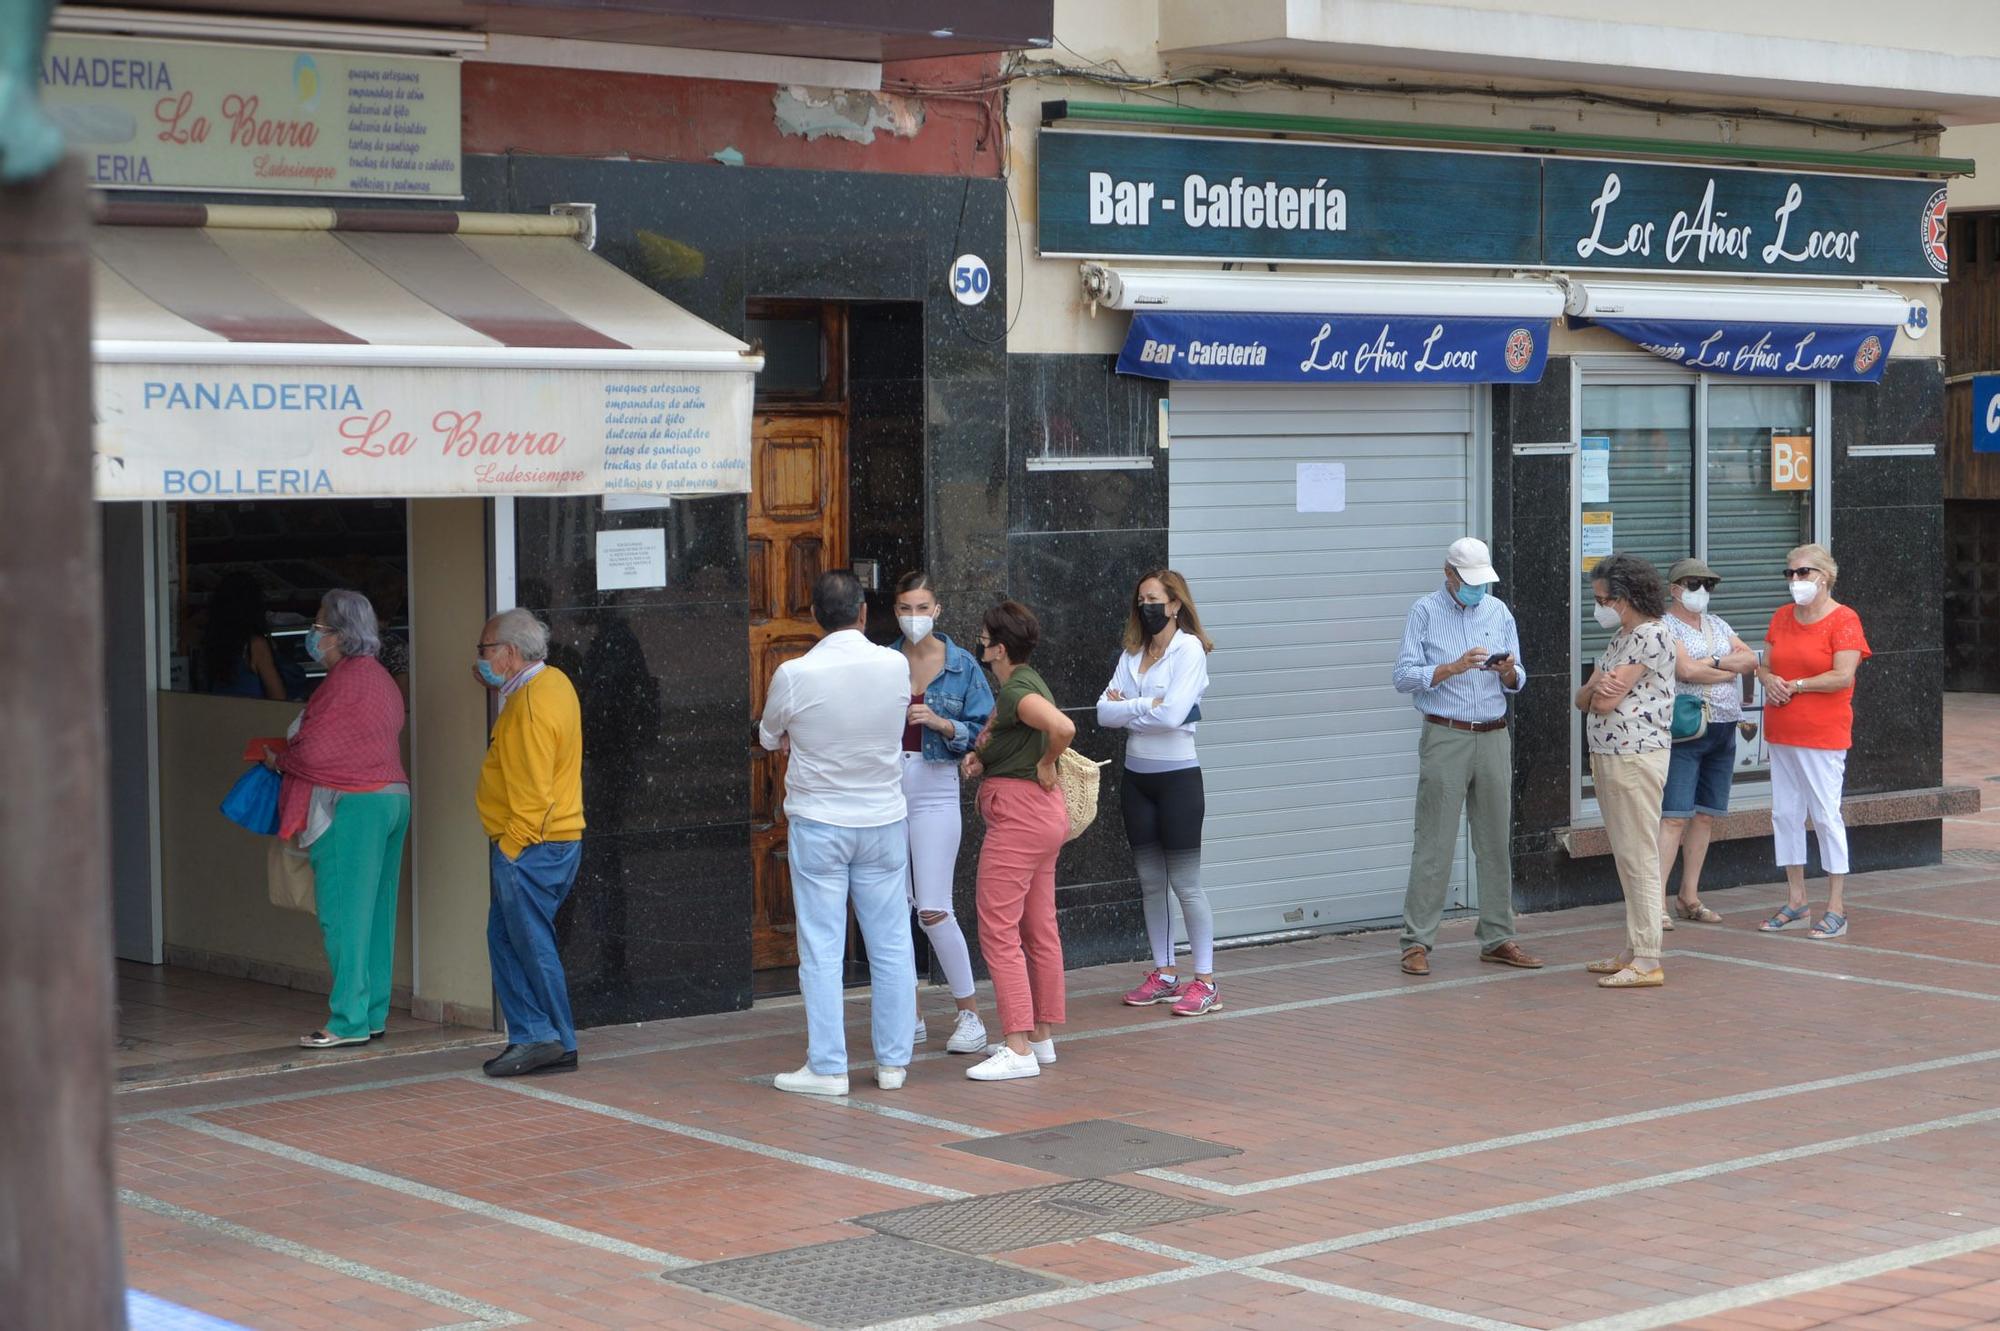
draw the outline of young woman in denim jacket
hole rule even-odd
[[[933,630],[940,610],[928,575],[922,571],[906,574],[897,585],[895,613],[901,634],[892,646],[906,654],[911,671],[912,695],[903,742],[903,788],[908,807],[912,900],[932,951],[943,970],[957,1005],[956,1026],[946,1045],[948,1053],[984,1053],[988,1035],[977,1013],[971,964],[965,936],[953,912],[953,883],[962,830],[959,759],[972,748],[994,709],[994,696],[983,671],[970,653]],[[915,1038],[920,1047],[928,1039],[920,1005]]]

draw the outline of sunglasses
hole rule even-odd
[[[1719,579],[1713,578],[1691,578],[1682,580],[1679,585],[1688,590],[1713,590],[1719,583]]]
[[[1789,568],[1783,570],[1786,580],[1797,580],[1807,578],[1820,570],[1807,567]]]

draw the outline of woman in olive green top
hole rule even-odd
[[[991,1081],[1037,1076],[1041,1066],[1056,1061],[1052,1027],[1066,1020],[1063,960],[1055,913],[1055,865],[1068,833],[1068,815],[1056,781],[1056,760],[1074,738],[1075,724],[1057,707],[1045,682],[1026,662],[1039,639],[1039,623],[1029,608],[1009,600],[986,612],[974,653],[999,682],[994,713],[980,741],[963,762],[967,778],[985,777],[978,805],[987,825],[976,878],[980,944],[992,979],[1005,1043],[966,1074],[974,1080]]]

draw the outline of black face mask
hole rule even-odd
[[[1142,628],[1148,638],[1156,636],[1164,630],[1169,621],[1167,608],[1164,604],[1154,603],[1140,603],[1137,608]]]

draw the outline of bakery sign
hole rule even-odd
[[[704,495],[748,492],[751,377],[748,373],[672,370],[518,370],[357,366],[352,368],[119,363],[100,360],[96,370],[95,484],[99,499],[209,499],[554,494]]]
[[[460,70],[457,60],[345,51],[54,34],[40,63],[41,100],[98,187],[448,199],[461,197]]]
[[[1781,276],[1938,282],[1948,277],[1945,189],[1930,179],[1307,142],[1044,129],[1039,140],[1039,249],[1046,256],[1179,259]]]

